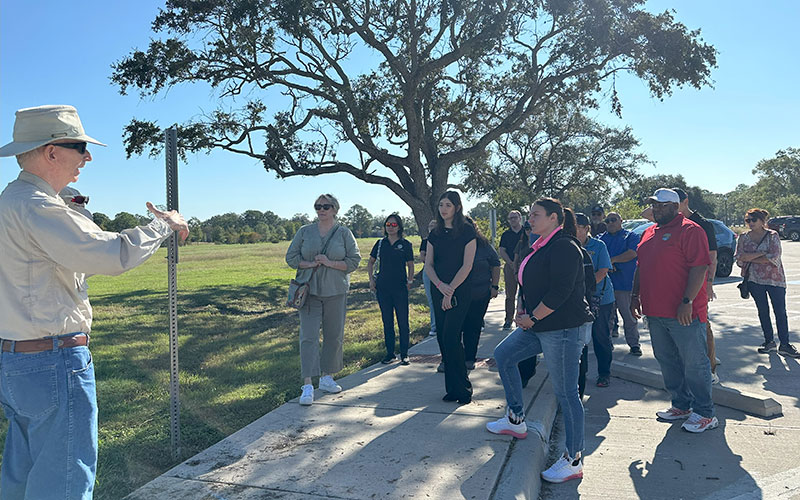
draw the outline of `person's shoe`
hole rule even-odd
[[[395,359],[395,356],[393,355],[386,355],[381,361],[382,364],[388,364],[392,363]]]
[[[778,350],[778,354],[788,357],[795,358],[800,358],[800,354],[795,347],[791,344],[782,344]]]
[[[299,404],[305,406],[312,405],[313,401],[314,393],[314,389],[312,384],[302,385],[302,393],[299,399]]]
[[[694,433],[700,433],[717,427],[719,423],[716,417],[707,418],[696,413],[692,412],[688,420],[682,424],[682,428],[687,431]]]
[[[505,322],[502,327],[502,330],[507,331],[507,330],[511,330],[511,322]]]
[[[410,365],[410,359],[407,355],[401,357],[401,361],[400,364],[406,366]]]
[[[336,383],[330,375],[325,375],[320,378],[319,383],[319,389],[325,392],[330,393],[338,393],[342,391],[342,387]]]
[[[606,376],[601,376],[597,378],[596,386],[599,387],[608,387],[610,384],[610,377]]]
[[[467,370],[470,371],[475,369],[475,361],[466,361],[465,364]]]
[[[720,380],[719,376],[714,372],[711,372],[711,379],[712,385],[714,385],[719,384]]]
[[[445,394],[442,399],[444,401],[451,402],[455,401],[462,405],[471,403],[471,396],[466,396],[461,398],[453,396],[449,394]]]
[[[545,480],[552,483],[561,483],[575,479],[579,479],[583,477],[582,463],[580,458],[572,460],[568,457],[562,456],[549,468],[541,473],[541,477]]]
[[[715,357],[715,365],[717,365],[717,366],[722,364],[720,359],[717,357]]]
[[[435,336],[437,335],[436,331],[432,329],[431,331],[430,329],[429,336]]]
[[[509,419],[510,409],[505,416],[495,421],[487,423],[486,427],[489,432],[496,434],[510,435],[518,439],[525,439],[527,436],[527,426],[524,420],[517,424],[512,423]]]
[[[656,412],[657,417],[664,420],[672,421],[684,419],[688,418],[693,413],[691,408],[687,410],[683,410],[673,407],[669,408],[669,409]]]
[[[438,366],[436,371],[439,373],[444,373],[445,371],[445,367],[444,362],[440,362]]]
[[[642,356],[642,354],[643,354],[641,349],[640,346],[634,346],[630,348],[630,354],[636,356]]]
[[[760,347],[757,349],[758,353],[762,353],[762,354],[771,352],[775,352],[777,349],[776,343],[773,341],[769,341],[771,342],[766,342],[762,343]]]

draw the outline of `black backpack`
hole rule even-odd
[[[600,303],[601,296],[596,296],[597,286],[595,277],[595,273],[591,257],[585,248],[581,247],[581,251],[583,256],[584,271],[585,277],[585,299],[590,309],[591,314],[597,319]]]

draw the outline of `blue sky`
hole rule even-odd
[[[713,74],[715,89],[681,89],[662,102],[651,98],[644,84],[631,77],[618,78],[617,87],[624,107],[622,120],[610,113],[608,102],[594,117],[615,126],[631,126],[642,144],[641,150],[657,163],[655,168],[645,168],[644,174],[683,174],[689,182],[716,192],[727,192],[740,183],[753,183],[752,169],[758,160],[772,157],[779,148],[800,147],[800,97],[796,89],[800,80],[799,31],[800,2],[789,0],[763,2],[688,0],[659,0],[646,3],[649,11],[676,10],[676,17],[691,29],[701,28],[703,38],[718,49],[718,67]],[[0,145],[11,141],[14,110],[42,104],[71,104],[77,106],[87,132],[110,146],[91,148],[95,160],[86,167],[75,187],[91,197],[90,209],[112,216],[121,211],[145,213],[144,202],[165,203],[164,160],[142,157],[125,160],[121,129],[133,118],[156,119],[162,125],[179,122],[216,108],[211,89],[203,85],[176,87],[152,99],[142,100],[135,94],[121,96],[109,81],[110,65],[136,48],[145,48],[151,36],[150,25],[163,2],[148,0],[131,2],[10,0],[0,3]],[[316,194],[333,191],[339,197],[343,210],[358,202],[375,214],[397,210],[407,215],[411,211],[385,187],[367,185],[344,174],[282,180],[265,171],[257,161],[227,153],[193,154],[179,169],[181,212],[204,219],[213,215],[250,209],[270,210],[286,218],[297,212],[309,213]],[[15,179],[19,170],[13,158],[0,160],[0,187]],[[467,200],[468,207],[480,200]]]

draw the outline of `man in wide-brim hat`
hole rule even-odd
[[[182,216],[175,211],[162,212],[147,204],[155,218],[150,224],[116,233],[102,231],[91,219],[68,207],[58,193],[70,183],[76,181],[86,163],[92,160],[87,144],[103,145],[85,133],[75,107],[61,105],[17,110],[12,142],[0,148],[0,156],[15,156],[23,172],[0,193],[0,362],[0,399],[9,423],[0,475],[0,497],[5,498],[55,499],[91,499],[97,463],[97,412],[94,371],[88,347],[92,316],[83,274],[119,274],[146,261],[175,230],[185,239],[189,230]]]

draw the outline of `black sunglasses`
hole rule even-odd
[[[746,218],[744,219],[745,223],[754,223],[760,220],[761,219],[755,218]]]
[[[332,204],[315,204],[314,207],[315,211],[325,210],[329,210],[334,207],[333,206]]]
[[[87,142],[76,142],[74,143],[50,143],[54,146],[56,146],[75,150],[81,154],[85,154],[87,149]]]
[[[80,196],[75,196],[70,200],[72,203],[81,204],[88,204],[89,200],[89,196],[78,195]]]
[[[603,221],[606,223],[614,223],[618,221],[620,219],[614,218],[607,218]]]

